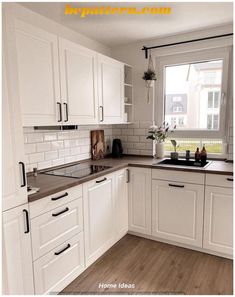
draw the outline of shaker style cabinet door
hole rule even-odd
[[[2,116],[2,123],[4,128],[2,129],[3,149],[3,182],[2,205],[3,211],[23,204],[27,202],[27,194],[26,175],[24,161],[23,133],[23,129],[21,125],[20,114],[18,113],[19,105],[15,97],[13,103],[13,94],[9,93],[10,90],[7,78],[7,74],[9,74],[5,66],[6,60],[4,57],[3,64],[3,96],[2,107],[3,111]]]
[[[100,177],[95,180],[88,182],[83,185],[84,211],[84,220],[85,242],[85,248],[86,268],[96,260],[113,245],[115,241],[114,210],[114,190],[115,184],[114,175],[110,174],[110,175]]]
[[[124,123],[124,64],[120,62],[103,55],[98,54],[98,67],[99,89],[99,119],[100,123]]]
[[[160,238],[198,247],[202,247],[203,214],[204,192],[204,186],[200,185],[167,181],[153,180],[152,183],[152,235]]]
[[[98,103],[97,80],[97,53],[65,39],[59,38],[59,56],[60,62],[61,84],[61,92],[63,115],[63,123],[68,125],[87,124],[98,124]]]
[[[204,224],[204,233],[203,248],[222,253],[229,255],[233,255],[233,192],[232,188],[227,188],[211,186],[206,186],[205,195],[205,201]]]
[[[32,260],[30,232],[29,227],[27,223],[28,205],[26,204],[16,208],[3,212],[3,294],[12,295],[34,295],[33,274]]]
[[[116,179],[115,201],[115,207],[116,223],[115,221],[116,229],[116,240],[118,240],[124,236],[127,233],[128,229],[128,177],[128,173],[127,169],[123,169],[118,171],[117,171],[115,175]]]
[[[132,167],[129,168],[130,172],[129,189],[128,188],[129,194],[129,230],[132,231],[147,235],[151,235],[151,169],[137,168]]]
[[[21,103],[21,112],[24,126],[57,125],[61,125],[62,121],[60,110],[60,87],[59,72],[58,49],[58,43],[57,36],[32,26],[20,21],[16,21],[15,31],[16,37],[16,48],[19,91],[19,95]]]

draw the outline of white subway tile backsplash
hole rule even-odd
[[[32,143],[43,142],[43,134],[41,133],[29,133],[26,135],[25,142],[28,143]]]
[[[35,153],[36,151],[36,144],[25,144],[24,146],[25,154]]]
[[[122,135],[133,135],[133,131],[135,130],[131,129],[122,129]]]
[[[90,131],[88,130],[82,130],[84,131],[80,131],[79,136],[81,138],[89,138],[90,136]]]
[[[45,152],[45,160],[54,160],[58,158],[58,151],[57,150],[53,151]]]
[[[138,149],[143,150],[147,147],[145,147],[145,143],[134,143],[133,146],[134,149]]]
[[[44,161],[44,153],[33,153],[31,154],[30,154],[29,158],[29,162],[31,163],[35,163],[39,162]]]
[[[130,142],[140,142],[140,140],[139,136],[128,136],[127,141]]]
[[[37,143],[36,145],[37,149],[37,152],[45,152],[50,150],[51,148],[51,143],[49,142],[45,142],[41,143]]]
[[[64,142],[62,141],[53,141],[51,144],[51,149],[54,150],[64,148]]]
[[[145,129],[134,129],[134,135],[142,135],[140,136],[146,135]]]
[[[80,147],[74,147],[70,148],[70,154],[73,155],[77,155],[81,153],[81,151]]]
[[[44,141],[52,141],[57,140],[57,135],[54,131],[54,133],[44,133]]]
[[[152,124],[152,122],[151,121],[148,121],[144,122],[140,122],[140,128],[147,128],[148,129]]]
[[[50,168],[52,166],[52,162],[50,161],[45,161],[43,162],[39,162],[37,167],[39,170],[47,168]]]
[[[59,158],[69,156],[70,154],[70,150],[68,147],[67,149],[63,149],[59,150]]]
[[[65,131],[67,132],[58,132],[57,135],[58,140],[62,140],[69,139],[69,135],[70,137],[69,132]]]
[[[52,160],[52,166],[59,166],[64,164],[64,158],[60,158],[62,159],[58,159]]]
[[[118,129],[114,128],[113,131],[113,135],[121,135],[121,129]]]

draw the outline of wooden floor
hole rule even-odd
[[[130,235],[126,235],[96,262],[62,291],[61,294],[88,294],[123,293],[133,294],[137,293],[174,294],[200,294],[210,295],[225,294],[229,295],[233,293],[233,261],[227,259],[198,252],[154,241]],[[98,288],[103,284],[117,284],[117,289]],[[118,287],[121,283],[130,284],[134,284],[135,288],[123,289]]]

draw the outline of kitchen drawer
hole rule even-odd
[[[44,198],[37,200],[33,202],[29,203],[30,211],[30,217],[33,218],[63,205],[69,202],[78,198],[82,197],[82,185],[79,185],[51,195],[47,196]]]
[[[85,268],[84,261],[84,245],[83,232],[76,235],[51,251],[49,253],[35,261],[33,265],[34,267],[34,273],[35,293],[36,295],[47,294],[49,293],[54,294],[58,293],[62,290],[80,274],[82,273]]]
[[[233,175],[224,175],[210,174],[206,174],[206,185],[214,186],[225,187],[232,188],[233,186]]]
[[[82,198],[73,201],[50,211],[31,220],[31,229],[33,256],[34,261],[51,250],[76,234],[83,230],[83,217]]]
[[[186,172],[187,171],[170,170],[152,169],[152,179],[165,180],[179,182],[197,184],[204,184],[205,173],[204,175],[204,173]]]

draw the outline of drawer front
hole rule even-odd
[[[166,180],[171,181],[182,182],[186,183],[199,184],[204,184],[205,174],[203,173],[187,172],[181,171],[154,169],[152,169],[152,179]]]
[[[210,174],[206,174],[206,185],[215,186],[225,187],[232,188],[233,186],[233,175],[224,175]]]
[[[61,206],[78,198],[82,197],[82,185],[78,185],[80,186],[73,187],[57,193],[53,194],[41,199],[37,200],[33,202],[29,203],[30,211],[30,217],[33,218],[49,211]]]
[[[61,245],[54,249],[44,256],[35,261],[33,265],[34,269],[35,295],[39,295],[51,293],[56,294],[62,290],[80,274],[85,270],[84,261],[84,246],[83,231],[65,242]]]
[[[76,234],[83,230],[83,216],[82,199],[80,198],[62,206],[52,210],[46,213],[31,220],[32,239],[33,259],[35,260],[45,254],[51,250]]]

